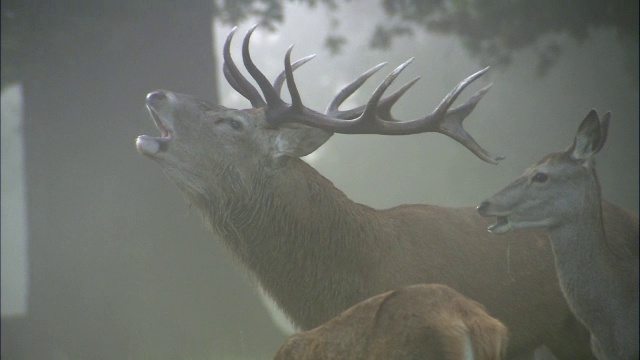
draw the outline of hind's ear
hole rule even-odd
[[[606,141],[608,134],[608,129],[611,117],[611,112],[606,112],[600,119],[600,131],[601,131],[599,144],[596,150],[595,151],[596,153],[600,151]]]
[[[570,148],[572,158],[579,160],[588,160],[599,151],[603,146],[607,136],[610,117],[610,112],[606,113],[601,120],[599,119],[596,110],[591,110],[582,122],[579,127],[572,145]]]

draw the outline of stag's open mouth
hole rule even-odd
[[[169,129],[165,126],[158,114],[151,105],[147,105],[147,108],[156,126],[160,131],[162,136],[160,137],[163,139],[170,139],[171,137],[171,133]]]
[[[495,224],[490,225],[487,229],[491,232],[495,234],[502,234],[512,230],[512,225],[507,216],[497,216],[497,220]]]
[[[136,146],[139,152],[145,155],[154,155],[167,150],[169,142],[173,139],[171,130],[162,120],[151,104],[147,103],[147,108],[157,128],[160,130],[161,136],[157,137],[146,135],[139,135],[136,141]]]

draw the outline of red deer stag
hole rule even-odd
[[[550,154],[524,172],[522,176],[479,205],[478,210],[482,216],[498,216],[498,222],[489,228],[492,233],[501,234],[515,229],[546,228],[555,257],[556,268],[562,289],[572,310],[592,333],[591,344],[598,359],[639,359],[639,291],[638,216],[631,213],[624,214],[625,226],[619,226],[614,236],[603,227],[600,186],[594,166],[593,156],[600,151],[607,137],[610,113],[606,113],[601,120],[593,109],[582,122],[575,137],[573,144],[564,151]]]
[[[290,63],[291,47],[285,57],[285,70],[272,85],[253,63],[249,53],[249,40],[254,27],[245,36],[242,48],[243,64],[261,89],[265,99],[238,70],[230,55],[231,31],[224,45],[224,73],[228,82],[253,105],[251,109],[236,110],[165,90],[154,91],[147,96],[146,103],[152,118],[161,133],[160,137],[138,136],[136,146],[140,153],[154,160],[183,193],[189,202],[201,210],[215,237],[221,240],[252,273],[266,292],[299,328],[306,330],[318,326],[355,304],[372,296],[404,286],[422,283],[444,283],[483,305],[510,329],[509,356],[517,356],[545,343],[559,359],[591,358],[588,331],[574,318],[561,292],[554,269],[551,250],[544,232],[524,232],[516,235],[496,237],[483,230],[488,224],[473,207],[453,208],[429,205],[404,205],[380,211],[354,202],[300,158],[320,147],[334,132],[351,134],[370,133],[393,135],[440,132],[462,144],[484,161],[495,163],[499,158],[485,151],[462,127],[462,121],[474,108],[489,87],[482,89],[457,108],[449,108],[464,88],[488,70],[482,70],[462,81],[445,97],[432,114],[411,121],[399,121],[391,115],[391,107],[416,80],[410,82],[384,99],[382,94],[409,62],[400,65],[378,87],[366,105],[348,110],[338,110],[341,103],[360,87],[381,65],[367,71],[337,94],[324,114],[303,106],[293,76],[293,69],[305,62]],[[285,103],[278,95],[285,78],[291,97],[292,104]]]
[[[454,360],[503,360],[507,345],[507,329],[501,322],[488,315],[483,306],[465,297],[447,286],[436,284],[419,284],[405,287],[374,296],[353,306],[324,324],[311,330],[290,336],[281,347],[274,360],[322,360],[327,359],[340,360],[355,359],[382,360],[406,359],[439,360],[445,359]]]

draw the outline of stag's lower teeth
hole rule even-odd
[[[509,231],[512,229],[511,224],[507,216],[500,216],[498,217],[497,218],[497,222],[494,224],[489,226],[488,229],[491,232],[495,234],[501,234]]]

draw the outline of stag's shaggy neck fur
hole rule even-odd
[[[373,294],[367,294],[359,271],[375,264],[366,264],[376,258],[375,239],[383,234],[373,234],[371,229],[357,225],[365,223],[362,218],[377,219],[367,215],[377,210],[353,202],[314,169],[298,158],[289,158],[284,161],[287,170],[282,169],[244,180],[234,168],[224,169],[218,176],[224,176],[226,181],[216,182],[216,188],[209,188],[191,201],[202,209],[213,232],[227,244],[238,258],[251,269],[263,287],[291,317],[295,319],[298,326],[309,328],[316,326],[355,303]]]

